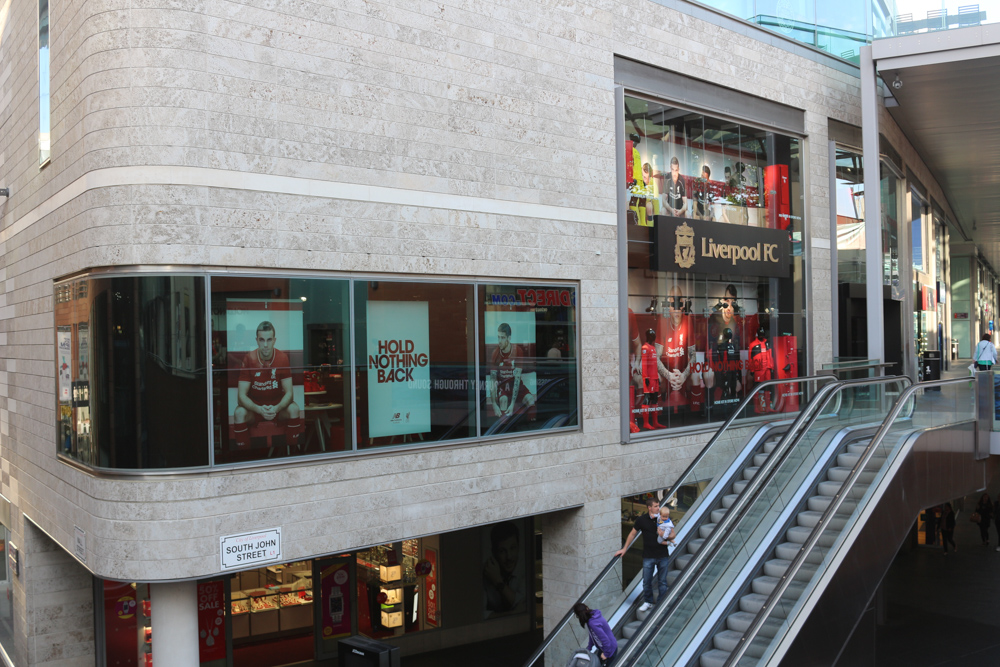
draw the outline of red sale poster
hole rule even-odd
[[[430,573],[426,576],[424,588],[425,598],[425,621],[430,626],[439,626],[438,609],[438,591],[436,583],[437,567],[437,554],[434,549],[428,548],[425,551],[425,558],[431,565]]]
[[[200,661],[204,663],[216,660],[226,660],[225,612],[225,604],[224,583],[220,580],[198,583],[198,616]]]
[[[322,636],[324,640],[351,635],[351,592],[348,560],[337,560],[321,562]]]

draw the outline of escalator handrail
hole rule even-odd
[[[823,386],[807,407],[796,420],[715,528],[684,568],[684,575],[678,579],[685,583],[669,588],[665,601],[657,603],[653,613],[640,627],[622,651],[616,664],[622,667],[633,664],[634,660],[643,655],[649,644],[666,622],[679,601],[684,597],[697,581],[699,576],[725,542],[743,515],[746,508],[754,502],[761,491],[769,482],[774,473],[784,461],[801,435],[810,431],[832,394],[840,395],[839,389],[864,384],[887,384],[891,382],[911,382],[907,376],[887,376],[885,377],[842,380]]]
[[[723,667],[733,667],[741,659],[766,620],[805,562],[806,558],[827,528],[877,449],[891,429],[910,398],[919,390],[971,382],[971,378],[962,378],[924,382],[910,386],[900,396],[892,409],[853,467],[847,478],[819,520],[758,613],[745,631]]]
[[[822,381],[839,382],[834,375],[815,375],[801,377],[769,380],[756,385],[753,390],[722,425],[694,459],[681,474],[673,486],[669,495],[663,500],[664,504],[675,497],[680,484],[701,462],[715,443],[732,424],[743,410],[752,403],[760,390],[779,384],[791,384],[814,381]],[[523,667],[531,667],[550,645],[554,637],[575,617],[571,608],[557,624],[541,644],[525,663]],[[614,556],[576,602],[580,603],[586,600],[589,596],[613,569],[621,557]],[[811,402],[802,409],[803,414],[809,410]]]
[[[837,377],[832,375],[815,375],[798,378],[768,380],[756,385],[751,393],[746,397],[695,457],[679,477],[679,481],[671,489],[670,493],[662,500],[660,504],[668,504],[670,500],[675,498],[681,482],[704,460],[712,447],[727,429],[735,422],[737,418],[753,401],[759,391],[765,388],[779,384],[788,384],[800,382],[821,381],[839,382]],[[808,410],[808,405],[802,411]]]

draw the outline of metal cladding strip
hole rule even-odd
[[[840,400],[840,388],[862,385],[885,384],[891,382],[910,383],[907,376],[890,376],[883,378],[866,378],[839,381],[822,387],[817,395],[796,421],[768,459],[747,486],[708,539],[712,543],[703,545],[685,569],[696,573],[684,578],[684,585],[676,585],[669,590],[666,600],[655,607],[655,611],[624,648],[617,663],[618,667],[633,666],[665,623],[679,601],[697,581],[697,577],[710,561],[737,523],[738,519],[770,480],[775,471],[788,455],[801,434],[808,431],[815,422],[830,398],[835,397]]]
[[[219,188],[422,207],[615,226],[617,222],[616,212],[432,192],[380,186],[198,167],[149,165],[136,167],[112,167],[90,171],[57,191],[16,220],[8,221],[0,235],[0,242],[6,241],[75,198],[91,190],[125,186],[164,185]]]
[[[829,375],[820,375],[788,379],[767,381],[757,385],[751,393],[742,402],[678,478],[680,482],[691,474],[706,456],[708,452],[721,436],[733,423],[739,414],[748,406],[752,404],[759,391],[780,384],[788,384],[810,382],[833,382],[837,378]],[[531,667],[544,653],[555,637],[570,621],[573,617],[572,608],[560,621],[525,663],[523,667]],[[614,556],[594,581],[579,598],[577,602],[583,602],[609,574],[617,563],[620,557]],[[675,483],[672,489],[672,493],[663,502],[668,502],[671,498],[675,498],[679,483]],[[635,599],[635,590],[627,597],[625,603],[629,604]]]
[[[779,583],[775,588],[741,639],[739,644],[723,667],[731,667],[737,664],[790,584],[815,545],[855,484],[871,458],[890,430],[911,397],[919,390],[969,382],[969,378],[961,378],[922,383],[907,388],[901,395],[890,413],[883,422],[881,427],[857,461],[842,486],[840,491],[827,508]],[[891,467],[899,465],[900,458],[897,453],[896,457],[887,464]],[[856,521],[852,530],[859,530],[864,522]],[[793,633],[787,632],[781,642],[787,645],[788,638]],[[870,501],[865,509],[870,511]]]

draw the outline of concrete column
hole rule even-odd
[[[877,74],[872,55],[872,46],[861,46],[860,64],[865,212],[866,268],[866,293],[868,340],[868,357],[884,363],[883,260],[881,223],[879,120],[880,107],[876,82]]]
[[[192,582],[150,584],[150,596],[152,612],[152,650],[156,667],[189,667],[199,664],[199,652],[197,582]]]
[[[21,575],[11,574],[15,650],[9,656],[18,667],[93,667],[95,659],[94,608],[94,590],[93,577],[86,569],[25,516],[18,517],[13,510],[13,524],[22,526],[21,534],[14,533],[11,540],[20,549]]]
[[[615,551],[621,547],[621,501],[617,496],[591,502],[580,508],[542,515],[543,587],[544,633],[548,635],[611,560]],[[575,618],[557,637],[547,653],[546,664],[562,664],[574,649],[586,646],[587,635]],[[612,611],[610,605],[622,594],[620,562],[618,569],[610,575],[588,600],[587,604],[592,608],[601,610],[609,617]]]

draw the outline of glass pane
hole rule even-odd
[[[836,188],[838,282],[861,284],[865,283],[865,251],[866,245],[864,221],[865,207],[863,165],[862,154],[837,148],[836,157]]]
[[[38,61],[39,83],[39,164],[45,164],[50,159],[50,66],[49,43],[49,19],[48,0],[39,0],[39,30],[38,39],[39,57]]]
[[[81,280],[57,285],[55,314],[58,361],[59,451],[90,465],[122,469],[186,467],[208,465],[208,414],[205,330],[204,278],[188,276],[164,277],[124,277]]]
[[[473,298],[473,286],[466,284],[435,284],[410,282],[356,281],[355,285],[356,375],[358,390],[357,417],[360,449],[473,437],[477,435]]]
[[[492,435],[575,426],[579,424],[577,391],[576,308],[577,291],[571,287],[536,287],[521,285],[487,285],[479,287],[480,317],[480,393],[483,435]]]
[[[345,373],[350,349],[348,280],[241,277],[214,277],[211,282],[213,395],[215,463],[230,463],[257,459],[341,451],[351,448],[350,386]]]
[[[920,199],[916,195],[911,192],[911,230],[912,248],[913,266],[914,270],[922,271],[925,270],[923,256],[924,252],[923,235],[923,205]]]

